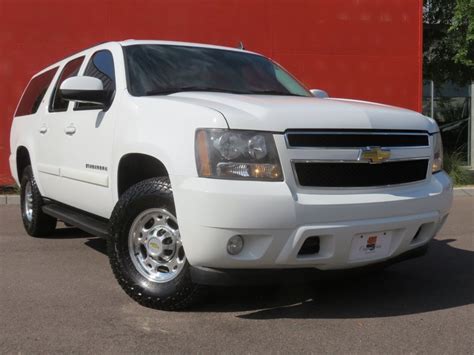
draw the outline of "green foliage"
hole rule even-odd
[[[462,85],[469,83],[474,77],[474,0],[424,0],[424,70],[425,78],[433,80],[439,83],[449,81]]]
[[[14,185],[8,186],[0,186],[0,195],[11,194],[18,194],[20,193],[20,189],[15,183]]]
[[[455,54],[453,59],[456,63],[467,66],[471,71],[471,75],[474,68],[474,0],[457,0],[452,23],[448,31],[448,36],[451,40]]]
[[[461,154],[457,152],[453,152],[455,153],[446,154],[444,158],[444,168],[448,174],[449,174],[453,181],[454,185],[465,185],[474,184],[474,180],[472,175],[467,168],[463,166],[464,162]]]

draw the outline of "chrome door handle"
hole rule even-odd
[[[48,130],[47,126],[44,125],[40,127],[39,132],[41,134],[45,134]]]
[[[66,127],[65,127],[64,131],[67,135],[71,135],[75,134],[76,130],[76,127],[75,126],[71,124],[72,125],[70,125]]]

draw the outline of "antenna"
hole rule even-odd
[[[242,50],[246,50],[245,49],[244,45],[242,41],[240,41],[237,48]]]

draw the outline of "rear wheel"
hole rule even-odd
[[[23,222],[25,229],[30,236],[36,237],[47,236],[53,234],[55,230],[57,221],[56,219],[43,213],[42,208],[43,204],[43,199],[34,178],[31,166],[27,166],[24,170],[21,182],[21,213]]]
[[[149,307],[167,310],[177,310],[187,307],[197,299],[201,287],[192,283],[189,267],[181,240],[174,204],[171,187],[168,177],[145,180],[131,187],[120,199],[112,215],[111,222],[112,229],[108,241],[108,250],[111,266],[118,281],[126,293],[140,304]]]

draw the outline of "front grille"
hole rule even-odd
[[[352,148],[373,146],[386,147],[408,147],[429,146],[428,134],[421,132],[416,133],[412,132],[388,132],[390,131],[381,132],[373,131],[369,132],[359,131],[341,131],[335,132],[327,131],[291,132],[286,133],[288,146],[296,148],[311,147],[340,148]]]
[[[393,185],[425,180],[428,168],[429,160],[425,159],[422,160],[396,161],[379,164],[374,164],[351,162],[298,162],[294,163],[295,172],[300,185],[307,187],[363,187]]]

